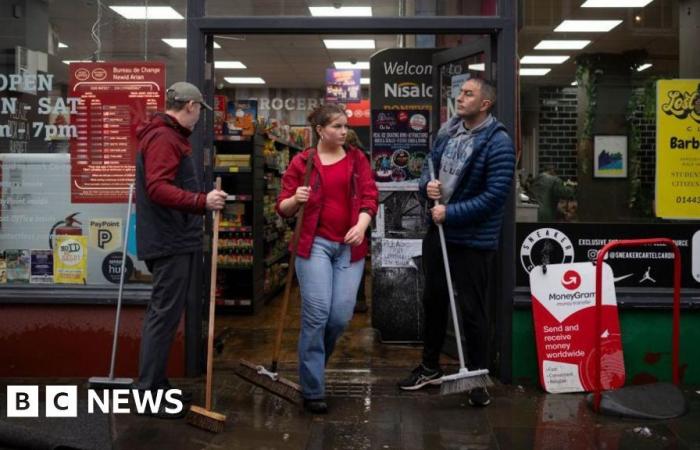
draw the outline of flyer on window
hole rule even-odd
[[[54,282],[60,284],[85,284],[87,277],[87,256],[88,252],[87,245],[87,236],[78,236],[66,235],[64,236],[57,236],[54,246],[54,262],[55,266],[54,277]]]

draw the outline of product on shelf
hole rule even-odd
[[[227,119],[228,129],[228,134],[247,136],[252,136],[255,132],[255,127],[257,112],[257,100],[240,100],[238,101],[230,101],[228,104],[228,115]]]
[[[240,169],[250,169],[251,167],[250,163],[251,159],[250,155],[232,154],[217,154],[215,158],[215,166],[222,168],[229,168],[234,167]]]
[[[233,202],[231,203],[227,203],[222,211],[222,214],[220,226],[223,228],[228,227],[239,227],[243,226],[244,221],[245,209],[245,204],[241,202]]]
[[[226,110],[227,100],[226,96],[220,95],[214,95],[214,135],[219,136],[225,134],[224,131],[226,119]]]

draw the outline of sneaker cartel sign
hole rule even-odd
[[[595,328],[595,267],[592,263],[548,264],[546,274],[539,265],[530,272],[530,283],[535,334],[541,387],[549,393],[592,391],[595,386],[595,366],[597,358]],[[605,263],[603,270],[603,284],[601,338],[601,381],[603,389],[614,389],[624,385],[625,372],[612,268]]]

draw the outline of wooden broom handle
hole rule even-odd
[[[207,357],[206,387],[205,396],[205,410],[211,410],[212,400],[213,351],[215,315],[216,297],[217,272],[218,256],[218,244],[220,217],[220,210],[214,210],[212,233],[213,236],[212,243],[210,297],[209,308],[208,336]],[[216,190],[221,190],[221,177],[216,177]]]
[[[297,219],[291,241],[291,247],[287,273],[286,277],[284,293],[281,307],[273,350],[271,372],[276,372],[281,348],[282,337],[284,328],[284,323],[287,313],[292,282],[294,274],[294,265],[298,241],[300,236],[306,203],[303,203],[300,208],[297,214]],[[316,152],[313,148],[309,153],[307,160],[303,181],[303,186],[308,186],[313,166],[313,162]]]

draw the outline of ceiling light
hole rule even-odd
[[[366,70],[370,68],[368,61],[358,62],[354,63],[349,61],[335,61],[334,65],[336,69],[361,69]]]
[[[224,77],[225,81],[231,84],[265,84],[265,82],[262,78],[258,77]]]
[[[582,49],[592,42],[589,40],[543,40],[535,46],[535,50],[578,50]]]
[[[243,69],[247,68],[244,64],[239,61],[215,61],[214,63],[215,69]]]
[[[127,19],[137,19],[141,20],[146,19],[152,20],[163,19],[184,19],[184,17],[171,7],[167,6],[151,6],[147,7],[137,6],[110,6],[109,8]]]
[[[569,56],[559,55],[556,56],[552,55],[529,55],[521,57],[520,64],[560,64],[564,62],[569,59]]]
[[[644,7],[654,0],[588,0],[580,6],[586,8],[640,8]]]
[[[360,84],[363,85],[369,85],[370,83],[370,78],[361,78],[360,80]]]
[[[551,69],[549,68],[521,68],[518,73],[522,76],[541,76],[545,75],[551,71]]]
[[[66,43],[60,42],[58,44],[58,48],[68,48],[68,45],[64,44]]]
[[[88,63],[97,62],[101,63],[106,61],[102,60],[95,61],[89,60],[62,60],[63,63],[67,65],[71,64],[72,63]]]
[[[652,65],[651,63],[646,63],[641,65],[636,69],[639,72],[643,71],[653,66]]]
[[[470,64],[468,65],[468,69],[474,71],[485,71],[485,63],[476,63],[474,64]]]
[[[553,31],[558,32],[606,32],[611,30],[621,23],[622,23],[622,20],[565,20]]]
[[[185,38],[163,38],[162,41],[174,48],[186,48],[187,46],[187,39]],[[216,49],[220,49],[221,47],[218,43],[214,42],[213,47]]]
[[[372,39],[324,39],[323,41],[327,49],[375,49],[375,41]]]
[[[340,7],[338,8],[330,6],[332,7],[309,7],[309,10],[312,16],[351,16],[356,17],[361,16],[365,17],[372,16],[372,8],[368,6],[364,7]]]

